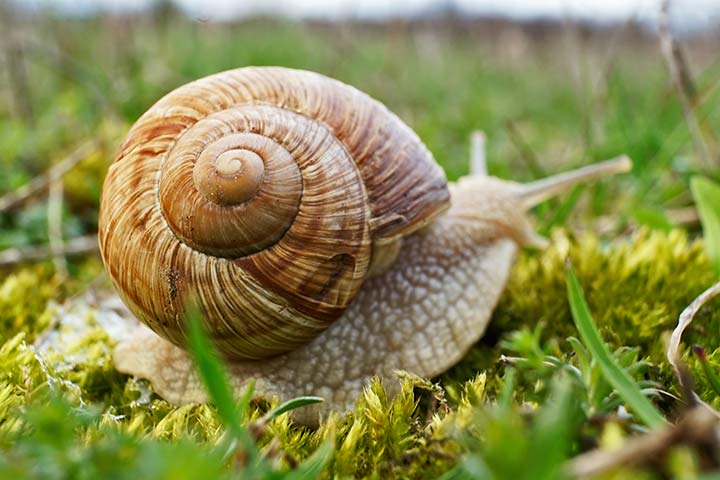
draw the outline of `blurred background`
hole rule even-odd
[[[177,86],[215,72],[248,65],[276,65],[313,70],[349,83],[382,101],[417,131],[452,180],[467,173],[471,131],[484,130],[491,174],[526,182],[564,169],[626,153],[634,159],[635,171],[624,178],[580,189],[539,208],[537,215],[541,234],[563,224],[615,236],[642,226],[666,230],[678,225],[698,229],[687,180],[695,172],[717,177],[720,67],[720,2],[713,0],[660,1],[656,0],[412,0],[380,1],[268,0],[256,3],[220,0],[131,1],[89,0],[0,0],[0,269],[55,253],[55,268],[73,273],[79,266],[74,254],[93,251],[102,178],[129,127],[152,103]]]

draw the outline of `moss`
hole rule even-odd
[[[72,278],[65,278],[57,274],[50,262],[42,262],[32,266],[22,266],[14,271],[0,268],[0,340],[6,340],[21,332],[25,334],[26,341],[31,343],[35,341],[37,336],[46,331],[51,319],[54,305],[63,302],[67,296],[76,293],[98,278],[103,272],[102,262],[96,257],[89,257],[69,264]]]
[[[31,342],[38,333],[43,331],[48,325],[50,318],[47,311],[48,301],[58,297],[59,281],[48,266],[40,265],[32,269],[24,269],[8,275],[0,281],[0,338],[8,339],[23,331]]]
[[[521,437],[532,432],[524,418],[543,403],[542,378],[521,377],[514,390],[511,410],[478,417],[478,412],[491,412],[504,384],[505,367],[497,360],[514,345],[527,344],[541,356],[548,351],[559,358],[572,359],[573,346],[565,339],[575,334],[566,300],[564,261],[571,258],[602,334],[614,348],[633,345],[634,350],[617,350],[631,365],[644,357],[650,364],[633,374],[656,382],[672,391],[675,380],[664,358],[665,341],[683,308],[716,279],[700,242],[690,240],[684,232],[652,233],[642,230],[625,241],[606,244],[589,235],[572,236],[560,230],[552,233],[552,246],[543,252],[522,252],[488,332],[459,365],[433,382],[408,375],[402,376],[403,387],[400,396],[389,400],[380,381],[374,381],[358,399],[354,412],[344,417],[332,416],[315,431],[295,426],[286,413],[272,422],[258,441],[268,454],[280,448],[286,453],[276,458],[279,466],[288,467],[307,457],[328,438],[334,443],[334,453],[324,472],[324,477],[403,478],[436,478],[455,466],[469,452],[502,452],[491,432]],[[83,428],[80,436],[86,446],[98,444],[111,428],[136,438],[182,441],[190,439],[207,448],[218,443],[224,430],[213,408],[206,405],[173,406],[152,394],[147,383],[117,373],[112,366],[110,341],[104,331],[89,318],[90,329],[70,349],[82,359],[78,364],[35,351],[31,344],[48,325],[47,300],[58,292],[51,272],[23,270],[6,278],[0,287],[0,312],[5,343],[0,348],[0,447],[7,447],[26,422],[21,413],[51,390],[59,392],[75,406],[94,406],[100,413],[99,421]],[[706,346],[714,369],[720,361],[720,311],[704,309],[686,336],[686,345],[696,341]],[[714,403],[718,401],[707,387],[693,359],[689,358],[703,398]],[[273,405],[259,401],[246,414],[247,421],[258,417]],[[680,452],[675,462],[687,463],[687,452]],[[659,402],[669,412],[674,404]]]
[[[685,231],[675,230],[669,233],[653,232],[642,229],[626,240],[605,244],[592,235],[573,236],[561,230],[553,231],[551,247],[540,253],[522,252],[485,336],[460,364],[442,377],[442,383],[462,382],[473,371],[488,371],[491,376],[498,375],[498,359],[503,352],[500,340],[522,327],[543,325],[542,335],[544,342],[557,343],[561,352],[568,354],[572,349],[565,339],[576,335],[566,298],[564,263],[567,257],[571,260],[583,287],[589,304],[602,335],[613,349],[624,345],[638,347],[641,357],[647,358],[653,366],[651,377],[667,388],[674,389],[675,379],[665,358],[667,339],[676,325],[679,314],[694,298],[716,281],[701,241],[689,239]],[[684,345],[703,344],[712,352],[711,362],[720,369],[720,356],[715,349],[720,343],[720,310],[707,308],[701,311],[684,337]],[[709,393],[694,359],[687,358],[700,383],[701,391]]]

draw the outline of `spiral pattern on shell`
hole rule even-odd
[[[229,357],[257,359],[288,351],[312,339],[345,311],[366,277],[374,246],[413,232],[447,207],[449,196],[444,175],[415,133],[380,103],[351,87],[315,73],[275,67],[250,67],[225,72],[192,82],[166,95],[138,120],[131,130],[105,180],[99,222],[101,254],[112,281],[133,313],[160,335],[179,345],[184,345],[183,314],[189,302],[197,304],[218,347]]]

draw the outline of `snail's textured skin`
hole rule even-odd
[[[271,67],[238,69],[207,77],[174,90],[149,109],[132,128],[105,180],[100,212],[99,235],[102,256],[113,283],[132,312],[157,333],[179,346],[183,344],[183,312],[191,300],[197,303],[219,348],[229,357],[251,359],[264,358],[295,349],[313,339],[346,311],[369,272],[374,251],[389,264],[392,258],[378,253],[392,251],[399,238],[420,229],[448,207],[449,195],[444,174],[414,132],[378,102],[354,88],[315,73]]]
[[[319,395],[327,399],[324,403],[295,412],[297,419],[305,423],[315,423],[320,412],[349,410],[361,390],[374,375],[383,378],[391,395],[398,388],[393,371],[403,370],[427,377],[437,375],[456,363],[484,332],[494,307],[503,289],[519,245],[533,240],[522,202],[513,192],[514,184],[486,177],[472,177],[451,186],[453,203],[450,210],[424,229],[404,238],[397,259],[387,271],[366,281],[352,304],[342,317],[310,343],[278,357],[258,361],[234,362],[230,365],[233,384],[239,393],[252,377],[256,380],[256,395],[275,396],[285,400],[301,395]],[[201,401],[206,397],[186,353],[144,328],[132,339],[120,345],[114,355],[116,367],[121,371],[150,379],[159,394],[173,403]]]

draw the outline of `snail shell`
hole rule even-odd
[[[102,257],[113,283],[130,310],[159,335],[178,345],[184,345],[183,312],[191,300],[199,306],[218,348],[230,358],[258,359],[293,350],[315,338],[347,310],[374,263],[391,264],[397,240],[421,228],[449,206],[449,194],[444,174],[414,132],[378,102],[354,88],[315,73],[274,67],[237,69],[201,79],[174,90],[149,109],[131,129],[106,177],[101,201],[99,234]]]

